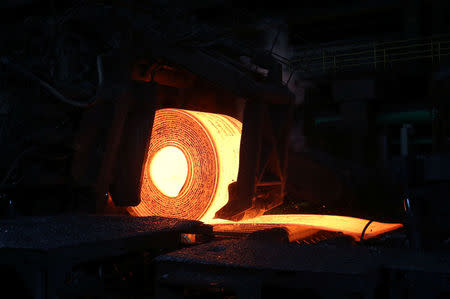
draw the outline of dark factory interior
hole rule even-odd
[[[12,0],[0,2],[0,292],[0,298],[383,298],[450,298],[450,0],[438,0],[244,1],[208,0],[78,0],[62,1]]]

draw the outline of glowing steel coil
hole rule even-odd
[[[143,171],[143,178],[140,192],[141,202],[138,206],[127,208],[131,214],[137,216],[146,216],[153,215],[206,221],[212,219],[217,211],[228,202],[228,185],[237,179],[239,160],[239,151],[242,126],[241,122],[229,116],[217,114],[177,109],[162,109],[156,111],[147,158]]]

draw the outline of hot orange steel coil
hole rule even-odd
[[[237,179],[239,160],[239,150],[242,125],[239,121],[229,116],[217,114],[177,109],[163,109],[156,111],[147,158],[143,171],[143,178],[140,191],[141,203],[137,206],[128,208],[131,214],[137,216],[145,216],[154,215],[206,221],[213,218],[217,210],[224,206],[228,200],[228,185]]]

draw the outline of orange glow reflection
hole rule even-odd
[[[223,224],[244,224],[265,225],[270,224],[276,226],[283,226],[288,228],[298,226],[304,226],[317,229],[340,232],[344,234],[352,236],[354,239],[359,240],[362,232],[369,220],[345,216],[325,215],[301,214],[287,214],[283,215],[263,215],[252,219],[248,219],[237,222],[234,222],[221,219],[213,219],[207,223],[214,225]],[[380,235],[397,229],[403,226],[401,223],[385,223],[373,221],[368,227],[363,238],[368,239],[376,237]]]

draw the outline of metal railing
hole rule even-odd
[[[374,70],[391,68],[396,63],[421,60],[433,63],[440,63],[443,58],[450,55],[450,36],[442,36],[438,37],[432,37],[425,39],[414,39],[401,41],[378,43],[368,43],[359,45],[343,46],[337,46],[319,49],[304,49],[298,52],[302,53],[289,60],[287,66],[290,71],[300,71],[313,73],[335,71],[344,71],[359,67],[369,67]]]

